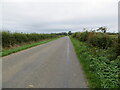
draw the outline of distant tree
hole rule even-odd
[[[107,29],[106,27],[100,27],[96,30],[99,31],[103,31],[101,32],[106,33]]]
[[[70,32],[69,30],[68,35],[72,35],[71,30]]]
[[[83,28],[83,31],[87,31],[87,29],[85,28]]]
[[[56,35],[63,35],[67,36],[67,33],[66,32],[62,32],[60,33],[56,33]]]

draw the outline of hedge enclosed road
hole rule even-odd
[[[3,57],[2,61],[3,69],[3,88],[83,88],[87,87],[86,79],[85,78],[83,74],[83,72],[75,54],[74,49],[69,38],[70,37],[62,37],[62,38],[52,41],[46,44],[41,45],[25,50],[19,52],[8,56]]]

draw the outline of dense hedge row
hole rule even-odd
[[[18,45],[25,43],[27,43],[39,41],[41,40],[54,38],[58,36],[59,35],[53,34],[44,34],[30,33],[31,34],[23,33],[17,33],[5,32],[6,31],[2,32],[2,47],[4,48],[13,46]]]
[[[72,37],[78,39],[80,41],[85,42],[92,46],[97,47],[99,47],[101,49],[106,49],[111,48],[112,50],[113,53],[114,51],[114,57],[116,57],[120,55],[120,33],[119,36],[117,33],[116,36],[118,35],[118,37],[119,38],[114,38],[112,37],[108,34],[95,32],[91,32],[85,31],[87,32],[77,32],[72,35]]]
[[[117,43],[114,43],[114,52],[118,55],[116,56],[120,56],[120,35],[119,33]]]
[[[100,49],[95,47],[91,47],[87,44],[82,42],[80,42],[77,40],[73,38],[71,38],[77,54],[80,61],[83,66],[83,70],[84,69],[87,76],[89,82],[90,88],[120,88],[119,77],[120,79],[119,75],[120,73],[120,69],[118,65],[120,64],[120,58],[115,58],[117,59],[110,60],[109,57],[110,56],[115,53],[113,52],[109,52],[112,50],[110,49]]]
[[[116,88],[120,87],[119,79],[120,71],[120,33],[117,39],[110,35],[114,35],[116,38],[118,34],[112,34],[96,32],[91,32],[85,31],[87,32],[77,32],[72,35],[73,38],[77,38],[75,39],[73,39],[72,43],[73,42],[77,52],[78,52],[77,54],[83,64],[87,74],[89,74],[88,77],[91,83],[91,87],[102,88]],[[77,41],[78,43],[78,44],[76,43]]]
[[[78,32],[74,34],[73,33],[73,37],[78,39],[78,40],[86,42],[94,46],[96,46],[103,49],[107,49],[107,48],[112,46],[113,42],[113,39],[111,38],[106,34],[102,33],[89,32],[85,31],[87,32],[81,32],[83,33],[79,32]]]

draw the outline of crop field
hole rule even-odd
[[[119,39],[118,37],[118,33],[117,35],[109,35],[105,33],[91,32],[85,31],[87,32],[78,32],[74,33],[71,37],[71,40],[75,48],[76,53],[80,62],[82,65],[86,75],[87,79],[88,79],[89,87],[94,88],[120,88],[120,82],[119,84],[120,78],[120,67],[119,69],[120,63],[120,38]],[[120,37],[120,35],[119,36]]]

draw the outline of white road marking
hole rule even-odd
[[[28,85],[28,88],[34,88],[34,85]]]

